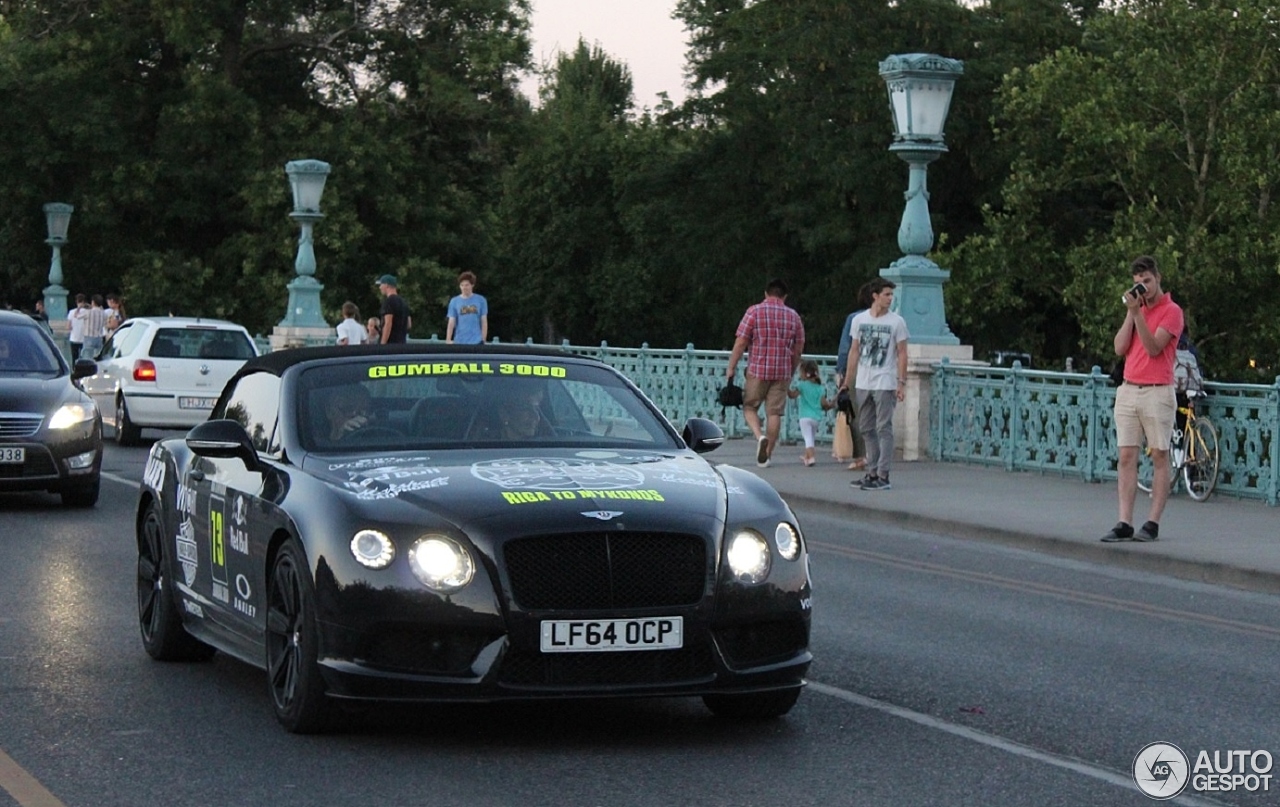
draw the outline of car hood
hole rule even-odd
[[[38,412],[47,416],[63,403],[86,400],[86,396],[70,383],[69,379],[65,376],[50,378],[8,375],[0,374],[0,411],[11,412]]]
[[[424,508],[458,526],[480,526],[500,532],[525,533],[535,521],[540,532],[584,528],[587,518],[609,523],[614,528],[675,529],[693,516],[707,528],[725,519],[725,484],[716,468],[691,451],[653,452],[618,450],[536,449],[522,452],[408,452],[362,457],[346,455],[310,455],[304,462],[305,470],[354,499],[369,515],[398,521],[415,519],[413,511]]]

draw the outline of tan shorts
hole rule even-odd
[[[753,410],[757,410],[762,402],[766,404],[766,411],[767,415],[782,416],[785,410],[787,394],[792,380],[761,380],[747,374],[745,378],[744,397],[744,407]]]
[[[1162,451],[1169,451],[1176,412],[1176,395],[1173,385],[1143,386],[1126,383],[1117,388],[1113,415],[1119,447],[1141,446],[1145,442],[1148,447]]]

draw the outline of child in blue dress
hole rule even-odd
[[[788,392],[790,398],[798,398],[799,421],[805,444],[805,449],[802,461],[805,466],[813,466],[815,462],[815,431],[819,421],[824,417],[824,411],[832,408],[832,404],[826,397],[824,388],[819,378],[818,364],[812,360],[805,360],[800,363],[799,378]]]

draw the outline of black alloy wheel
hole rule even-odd
[[[183,626],[177,602],[171,589],[165,562],[166,537],[158,504],[151,502],[138,529],[137,594],[140,632],[145,650],[152,658],[162,661],[202,661],[213,657],[215,649],[189,635]]]
[[[123,394],[118,394],[116,399],[115,440],[118,445],[126,447],[139,445],[141,439],[141,428],[133,423],[130,418]]]
[[[266,638],[266,661],[270,694],[277,719],[289,732],[305,734],[325,731],[330,725],[334,707],[326,694],[317,661],[318,648],[313,590],[305,557],[296,542],[290,539],[281,546],[272,569],[268,588]]]

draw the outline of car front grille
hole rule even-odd
[[[502,661],[500,683],[510,686],[579,686],[602,687],[676,683],[709,680],[714,676],[714,663],[710,649],[704,645],[678,649],[631,652],[603,652],[548,654],[514,649],[508,650]]]
[[[538,536],[510,540],[502,550],[514,600],[524,610],[603,610],[694,605],[701,600],[707,585],[707,551],[704,539],[695,535],[641,532],[612,532]]]
[[[32,413],[23,413],[5,412],[0,414],[0,438],[16,438],[29,437],[37,432],[43,420],[43,415]]]

